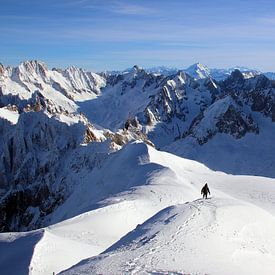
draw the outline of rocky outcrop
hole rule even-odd
[[[5,133],[3,136],[4,141],[1,145],[0,178],[0,188],[2,193],[0,203],[0,231],[10,231],[34,228],[41,224],[42,218],[52,212],[55,207],[61,203],[66,195],[66,192],[60,192],[67,186],[58,177],[64,157],[76,149],[81,142],[85,132],[85,126],[79,123],[69,126],[49,117],[41,112],[31,112],[21,114],[18,123],[10,126],[6,125]]]
[[[3,76],[5,72],[5,70],[4,66],[0,63],[0,76]]]
[[[245,113],[240,106],[236,103],[232,97],[228,96],[224,98],[217,101],[203,112],[198,115],[193,121],[188,131],[184,132],[183,138],[190,136],[196,139],[199,144],[202,145],[206,143],[210,139],[214,137],[217,133],[230,135],[237,139],[241,138],[248,133],[259,134],[259,128],[257,124],[253,119],[250,113]]]
[[[125,93],[131,91],[129,90],[137,89],[141,92],[145,92],[149,88],[153,90],[157,88],[159,84],[164,78],[164,76],[160,75],[156,75],[149,73],[148,73],[143,69],[135,65],[133,68],[126,73],[122,74],[115,74],[107,76],[107,80],[106,85],[108,87],[112,86],[113,87],[117,85],[119,86],[121,91],[121,95],[124,95]]]
[[[258,134],[259,130],[258,126],[254,121],[251,115],[252,114],[247,115],[240,111],[235,109],[232,105],[230,106],[229,106],[225,113],[220,116],[219,119],[216,124],[219,133],[223,133],[228,134],[238,139],[244,136],[247,132]]]

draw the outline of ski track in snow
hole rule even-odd
[[[212,199],[205,201],[200,199],[193,202],[164,209],[154,217],[123,238],[115,245],[109,249],[103,255],[84,261],[70,271],[64,272],[64,274],[116,274],[261,274],[270,274],[275,267],[274,258],[274,249],[275,239],[271,230],[275,227],[275,219],[256,206],[253,213],[262,215],[262,220],[258,224],[255,218],[248,214],[254,207],[231,199]],[[269,238],[262,242],[260,233],[265,233]],[[259,226],[262,221],[266,222],[266,229],[262,230]],[[271,218],[273,222],[267,222]],[[256,262],[249,262],[256,259]],[[261,266],[265,264],[265,269]]]

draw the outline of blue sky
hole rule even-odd
[[[45,1],[31,0],[0,0],[0,7],[0,63],[15,65],[26,59],[39,59],[47,63],[49,67],[65,67],[73,65],[96,71],[110,69],[123,69],[136,64],[147,67],[163,65],[182,68],[199,61],[211,67],[229,67],[240,65],[257,68],[263,71],[275,71],[275,0],[269,0],[233,0],[229,1],[217,0],[132,0],[49,0]]]

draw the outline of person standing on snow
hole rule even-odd
[[[208,187],[207,183],[206,183],[201,190],[201,194],[203,195],[203,198],[207,199],[207,195],[209,194],[210,196],[210,191]]]

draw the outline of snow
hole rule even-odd
[[[123,79],[114,84],[106,84],[106,80],[99,75],[73,67],[63,70],[50,70],[40,61],[23,62],[18,68],[10,69],[0,80],[4,97],[12,95],[26,101],[37,91],[58,110],[46,115],[42,112],[22,113],[18,122],[19,114],[5,107],[0,109],[0,117],[17,126],[12,126],[4,121],[10,129],[17,128],[18,132],[14,139],[17,150],[12,162],[20,163],[25,155],[25,147],[32,148],[31,133],[41,141],[34,146],[38,153],[31,156],[30,161],[53,166],[59,150],[65,152],[60,161],[55,182],[48,178],[50,187],[64,193],[64,202],[53,206],[55,210],[46,216],[43,225],[51,225],[31,232],[0,233],[0,269],[7,274],[52,274],[64,271],[64,274],[173,274],[272,274],[275,269],[275,179],[248,175],[257,175],[275,177],[274,144],[275,128],[272,121],[258,113],[252,113],[253,119],[260,127],[259,135],[248,133],[242,138],[236,139],[229,135],[218,133],[201,147],[192,136],[172,142],[188,129],[195,117],[204,111],[204,118],[197,124],[194,132],[198,138],[215,126],[217,119],[233,102],[235,108],[240,108],[228,97],[212,102],[213,94],[218,95],[219,84],[207,79],[196,82],[183,71],[166,79],[150,75],[137,66],[123,74]],[[146,108],[153,121],[153,126],[142,125],[159,148],[173,141],[163,149],[169,152],[161,152],[141,142],[135,142],[122,147],[117,145],[118,151],[110,150],[110,141],[80,145],[87,125],[100,141],[106,140],[103,127],[116,131],[124,126],[127,119],[143,113]],[[212,71],[198,62],[190,68],[190,74],[199,79],[211,76]],[[207,200],[200,199],[200,189],[206,181],[210,187],[211,198]],[[34,215],[31,226],[40,218],[40,208],[28,206],[27,212]],[[47,139],[47,128],[53,139],[51,144]],[[65,149],[75,141],[77,145],[71,150]],[[59,177],[66,182],[59,190]],[[173,113],[181,112],[182,117],[168,116]],[[258,77],[247,84],[257,85]],[[255,73],[248,70],[246,77],[250,77]],[[41,143],[46,148],[45,152],[40,152]],[[90,121],[86,119],[79,111],[84,111]],[[154,116],[157,110],[162,117],[158,118]],[[169,124],[163,119],[166,115],[170,119]],[[11,150],[9,146],[5,152],[9,156]],[[26,164],[26,170],[32,169],[32,165]],[[156,104],[149,108],[154,99]]]
[[[165,208],[119,241],[105,252],[99,256],[84,261],[64,274],[123,274],[127,273],[136,274],[179,274],[271,274],[275,267],[275,238],[273,231],[275,224],[275,220],[273,216],[259,208],[231,199],[219,199],[213,198],[205,201],[201,199],[188,203]],[[253,215],[250,214],[253,209]]]
[[[227,173],[238,175],[254,175],[270,177],[275,177],[275,172],[273,168],[275,164],[274,155],[275,146],[273,141],[272,141],[275,134],[275,127],[271,120],[258,113],[253,113],[253,119],[257,124],[261,126],[259,134],[251,133],[247,133],[242,139],[236,139],[231,136],[224,134],[217,134],[206,143],[200,146],[195,139],[191,137],[179,140],[162,149],[164,150],[176,154],[185,158],[196,160],[206,165],[213,170],[223,171]]]
[[[209,77],[210,77],[217,80],[223,80],[229,76],[235,69],[240,70],[243,74],[245,78],[250,78],[262,73],[258,69],[253,69],[241,66],[237,66],[230,68],[219,69],[215,68],[209,68],[205,65],[204,65],[199,62],[198,62],[182,70],[189,74],[196,79],[203,79]],[[160,75],[169,76],[176,74],[179,70],[178,68],[162,66],[156,66],[158,67],[154,67],[145,69],[147,72],[152,73],[156,75]],[[267,72],[265,73],[264,73],[267,77],[271,79],[275,79],[275,75],[274,72]],[[124,72],[115,71],[110,73],[112,74],[117,74],[122,73]],[[130,69],[126,70],[124,71],[130,71],[128,70]]]
[[[134,118],[136,114],[143,111],[149,103],[151,95],[157,93],[155,87],[150,86],[143,90],[148,77],[145,72],[139,68],[133,68],[130,72],[126,72],[123,76],[123,81],[120,82],[113,86],[108,86],[103,90],[101,95],[94,99],[82,102],[77,102],[79,106],[79,111],[82,111],[90,121],[99,125],[112,131],[116,131],[119,129],[124,127],[124,123],[130,118]],[[132,87],[131,85],[132,81],[137,83]],[[126,82],[126,89],[123,88]],[[156,85],[155,81],[153,85]]]
[[[215,129],[219,116],[225,112],[226,112],[230,105],[233,105],[235,108],[235,104],[231,97],[228,96],[214,103],[209,107],[205,113],[203,118],[196,127],[195,132],[196,137],[200,138],[204,137],[207,133],[207,131],[209,131],[214,128]]]
[[[85,71],[75,67],[71,67],[63,71],[61,70],[50,70],[43,62],[34,60],[35,61],[27,61],[23,62],[17,67],[9,69],[9,74],[6,70],[6,77],[0,79],[0,84],[4,95],[10,95],[17,96],[21,99],[30,99],[34,92],[38,91],[46,98],[53,102],[52,103],[63,111],[74,112],[76,111],[78,107],[74,101],[83,101],[93,99],[100,93],[100,89],[106,85],[105,79],[97,74]]]
[[[191,76],[195,79],[202,79],[210,77],[211,75],[210,69],[206,66],[200,63],[196,63],[185,69],[185,72]]]
[[[78,116],[70,116],[63,114],[56,114],[54,117],[61,122],[62,122],[68,125],[69,126],[79,122],[79,120],[80,120]]]
[[[13,124],[16,124],[18,120],[19,116],[18,112],[14,111],[12,111],[4,107],[3,107],[1,108],[0,109],[0,118],[6,119],[7,120]]]
[[[49,274],[60,272],[86,258],[94,257],[79,264],[63,274],[98,274],[151,273],[166,274],[170,272],[224,274],[256,274],[261,266],[261,274],[267,274],[274,269],[275,243],[273,231],[275,224],[275,180],[271,179],[251,176],[235,176],[213,171],[197,162],[159,151],[142,143],[133,143],[114,153],[95,171],[87,176],[68,199],[54,213],[53,220],[62,217],[67,220],[48,227],[41,231],[22,233],[12,233],[17,240],[21,235],[34,241],[27,244],[22,239],[24,249],[28,249],[28,257],[21,270],[31,269],[30,274]],[[12,264],[21,246],[9,240],[10,233],[4,233],[0,235],[1,240],[0,249],[9,250],[10,257],[0,264],[1,269],[8,266],[11,274],[19,273],[18,266]],[[206,181],[209,185],[212,197],[208,200],[199,200],[201,187]],[[39,238],[34,237],[35,232],[40,232]]]

